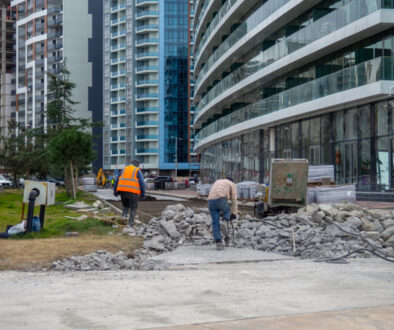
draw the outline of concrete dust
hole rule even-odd
[[[0,299],[0,315],[7,330],[24,329],[55,329],[60,330],[73,328],[94,329],[141,329],[157,327],[196,324],[235,320],[243,320],[260,317],[275,317],[315,312],[394,305],[394,273],[392,264],[376,259],[357,259],[346,265],[315,263],[311,261],[294,259],[255,263],[199,264],[190,269],[163,271],[137,271],[79,272],[38,272],[32,273],[0,272],[0,295],[8,299]],[[248,328],[237,325],[237,329]]]

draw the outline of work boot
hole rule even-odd
[[[220,242],[216,242],[216,249],[219,250],[223,250],[224,248],[223,244],[220,240]]]
[[[229,247],[229,240],[230,242],[229,231],[228,222],[229,221],[225,220],[221,222],[221,231],[224,238],[226,248],[227,247]]]
[[[129,208],[127,207],[123,207],[122,217],[123,219],[127,219]]]

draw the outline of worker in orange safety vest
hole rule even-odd
[[[127,219],[128,214],[130,210],[128,221],[129,226],[132,227],[133,225],[135,216],[137,212],[139,198],[144,200],[145,196],[145,187],[144,178],[142,173],[139,167],[139,163],[137,160],[133,160],[131,164],[124,169],[118,177],[115,182],[114,189],[114,195],[117,196],[120,194],[123,208],[122,215],[123,219]]]

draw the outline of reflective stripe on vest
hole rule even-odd
[[[121,191],[134,193],[140,195],[141,192],[138,178],[138,174],[139,168],[132,165],[130,165],[125,168],[122,172],[120,177],[119,178],[117,189],[117,192]]]

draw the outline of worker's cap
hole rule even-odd
[[[131,164],[137,167],[139,167],[140,163],[138,160],[133,160],[132,159]]]
[[[233,178],[231,177],[226,177],[226,179],[230,181],[235,182]]]

